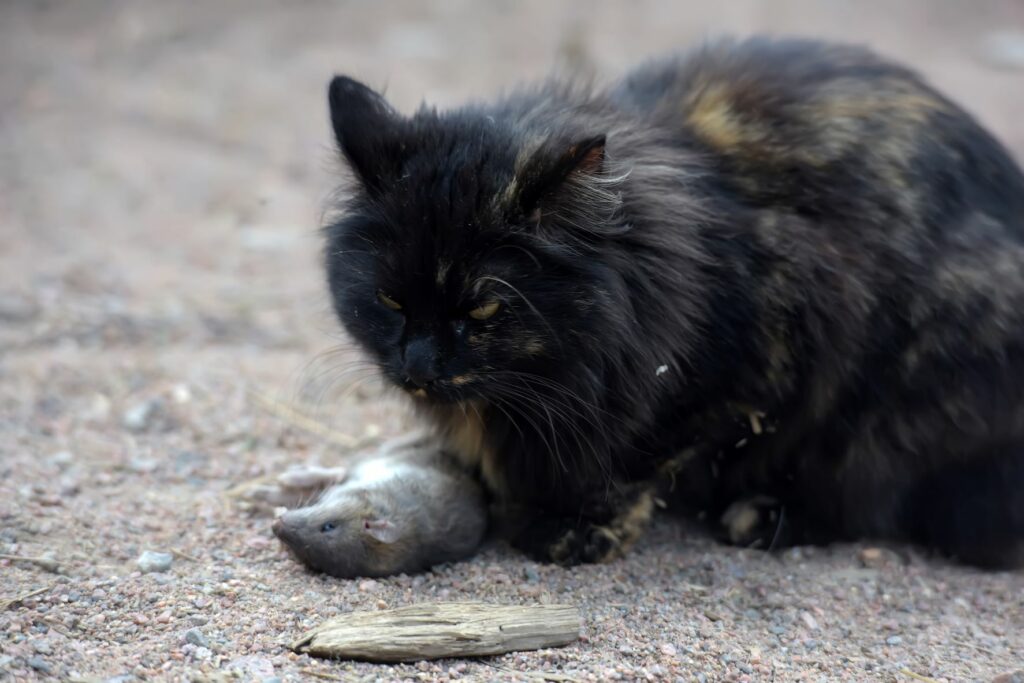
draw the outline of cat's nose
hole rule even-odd
[[[437,352],[434,344],[431,340],[422,338],[410,341],[406,346],[403,371],[409,381],[420,388],[425,388],[440,377],[437,359]]]

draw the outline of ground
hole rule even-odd
[[[765,30],[862,41],[917,67],[975,114],[1019,155],[1024,152],[1023,6],[1018,2],[739,2],[696,8],[694,3],[397,2],[283,3],[39,2],[0,3],[0,548],[0,679],[183,680],[236,670],[244,680],[489,680],[983,680],[1024,667],[1024,573],[983,573],[902,549],[849,545],[768,554],[718,546],[672,520],[662,520],[626,560],[567,570],[536,564],[495,543],[471,561],[386,580],[343,581],[307,573],[286,554],[271,535],[269,511],[245,505],[237,488],[296,462],[341,463],[352,449],[406,428],[402,411],[357,364],[331,318],[320,275],[317,225],[339,177],[328,133],[324,92],[329,75],[341,70],[383,87],[406,112],[424,99],[441,105],[490,94],[561,64],[612,75],[650,55],[684,47],[707,35]],[[290,653],[284,644],[327,616],[443,598],[578,604],[584,616],[584,638],[565,649],[395,667],[323,661]],[[146,550],[173,554],[169,570],[142,574],[136,560]]]

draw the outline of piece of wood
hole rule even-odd
[[[562,605],[501,605],[467,602],[449,603],[424,603],[390,610],[355,612],[334,618],[309,631],[290,646],[292,650],[316,656],[377,662],[407,662],[450,657],[471,657],[503,654],[508,652],[564,646],[580,638],[581,616],[577,607]]]

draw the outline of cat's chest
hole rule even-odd
[[[435,413],[434,417],[446,447],[452,451],[462,466],[468,470],[478,469],[485,484],[494,494],[505,493],[506,483],[499,468],[497,453],[487,438],[487,428],[484,416],[488,407],[483,404],[465,404],[444,409]]]

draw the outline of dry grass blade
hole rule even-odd
[[[0,559],[34,564],[49,572],[58,573],[60,568],[60,563],[52,558],[23,556],[10,554],[0,554]]]
[[[905,668],[900,670],[900,673],[913,679],[927,683],[938,683],[937,679],[918,674],[908,669]]]
[[[339,681],[345,680],[340,677],[330,674],[315,671],[311,669],[306,668],[300,670],[300,673],[320,679],[324,680]]]
[[[26,594],[3,600],[0,600],[0,611],[4,611],[14,605],[52,590],[53,586],[49,586],[32,591]]]
[[[520,606],[465,602],[451,603],[425,603],[386,611],[356,612],[332,619],[305,634],[290,646],[293,650],[323,657],[383,662],[406,662],[447,657],[466,657],[495,655],[509,652],[562,646],[579,639],[582,618],[577,607],[562,605]]]
[[[171,548],[169,552],[176,557],[187,561],[194,562],[199,562],[199,559],[182,551]]]
[[[353,449],[364,445],[370,440],[353,436],[333,429],[317,419],[305,414],[288,404],[255,390],[250,389],[248,393],[253,400],[257,404],[267,412],[292,425],[325,439],[344,448]]]

